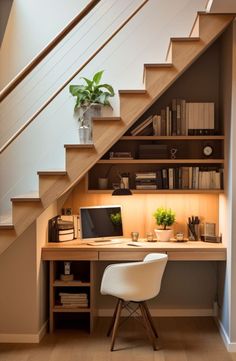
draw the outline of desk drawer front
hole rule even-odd
[[[59,250],[44,250],[42,257],[43,260],[56,260],[54,261],[61,260],[66,260],[70,261],[75,260],[98,260],[98,251],[70,250],[63,249],[63,251]]]
[[[105,251],[100,251],[99,254],[99,260],[107,260],[111,261],[115,260],[120,261],[118,260],[133,261],[139,261],[143,260],[146,255],[155,251],[119,251],[115,252]],[[166,253],[164,252],[157,252],[160,253]]]
[[[205,251],[187,251],[189,252],[183,251],[168,251],[168,260],[171,261],[198,261],[215,261],[226,260],[226,253],[223,249],[221,252],[217,251],[218,252],[212,251],[207,251],[203,250]]]

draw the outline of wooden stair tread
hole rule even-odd
[[[220,12],[222,13],[210,12],[203,11],[199,11],[198,10],[197,15],[208,15],[206,16],[211,15],[211,16],[222,15],[226,15],[233,16],[231,15],[235,16],[234,15],[236,16],[236,13],[232,13],[226,12],[228,13],[224,13]]]
[[[200,37],[171,37],[170,40],[170,42],[192,42],[201,40]]]
[[[144,66],[144,68],[168,68],[173,67],[173,64],[171,63],[145,63]]]
[[[14,230],[14,225],[12,224],[1,224],[0,222],[0,231],[1,229],[4,230]]]
[[[93,117],[92,119],[96,121],[100,121],[98,120],[105,121],[103,120],[108,121],[113,121],[111,120],[120,121],[121,119],[121,117],[119,116],[105,116],[103,117]]]
[[[24,195],[13,197],[11,199],[12,202],[41,202],[41,198],[37,195],[32,195],[28,194],[30,195]]]
[[[119,94],[145,94],[147,93],[146,89],[138,89],[134,90],[119,90]]]
[[[65,144],[64,147],[67,148],[85,149],[94,149],[95,147],[94,143],[90,143],[92,144]]]
[[[57,176],[60,175],[58,176],[63,175],[67,175],[67,172],[65,171],[59,171],[48,170],[44,171],[39,171],[36,173],[40,176],[45,176],[50,175],[54,176],[53,175]]]

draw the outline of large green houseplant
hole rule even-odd
[[[172,226],[175,221],[175,212],[174,212],[170,209],[169,209],[161,207],[157,208],[153,215],[155,219],[158,226],[162,226],[162,228],[160,229],[155,229],[156,236],[159,241],[167,241],[171,238],[173,237],[173,231],[174,230],[167,228]]]
[[[109,98],[114,96],[114,90],[112,86],[108,84],[101,84],[102,74],[103,76],[104,71],[102,70],[93,75],[92,79],[82,77],[84,84],[74,85],[69,85],[69,91],[76,99],[74,110],[79,115],[78,119],[80,123],[80,134],[84,138],[88,137],[91,139],[80,139],[83,141],[92,140],[92,125],[91,121],[92,117],[96,117],[100,116],[101,112],[101,106],[110,106]]]

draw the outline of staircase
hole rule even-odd
[[[93,119],[93,135],[94,143],[90,145],[65,145],[66,170],[62,172],[53,171],[42,172],[38,172],[39,180],[39,194],[32,197],[27,196],[23,197],[12,198],[12,224],[5,224],[0,225],[0,254],[6,250],[16,238],[20,236],[28,227],[47,207],[73,187],[103,155],[131,126],[172,84],[221,34],[224,30],[234,19],[234,15],[222,15],[216,14],[198,13],[189,37],[187,38],[171,38],[166,59],[166,63],[160,64],[144,64],[144,90],[119,90],[120,102],[120,117],[105,117]]]

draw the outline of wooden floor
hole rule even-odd
[[[133,320],[129,321],[119,332],[118,338],[116,344],[116,351],[109,352],[110,340],[106,335],[109,319],[105,318],[99,320],[96,328],[94,332],[90,337],[85,331],[71,330],[57,330],[53,335],[47,334],[39,345],[31,344],[0,344],[0,361],[106,361],[110,360],[115,361],[236,361],[236,354],[231,354],[227,352],[225,348],[213,319],[209,318],[160,318],[155,320],[159,334],[159,342],[160,350],[153,351],[143,331],[142,326]]]

